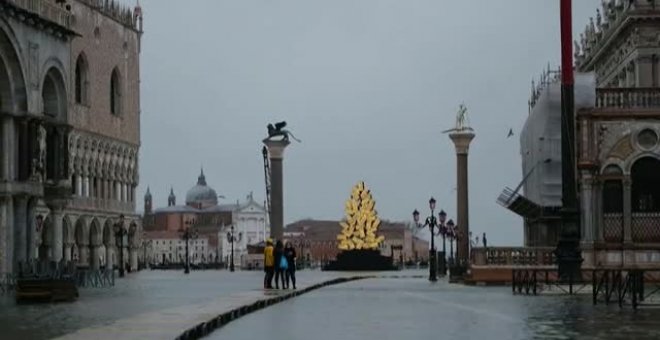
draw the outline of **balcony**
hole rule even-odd
[[[621,109],[660,109],[660,88],[601,88],[596,90],[596,108]]]
[[[30,13],[48,21],[70,30],[71,28],[71,13],[62,7],[56,4],[51,0],[8,0],[9,4],[11,4],[15,7],[24,11]]]

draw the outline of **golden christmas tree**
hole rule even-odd
[[[377,213],[374,209],[375,203],[370,192],[366,187],[364,182],[360,182],[353,188],[351,196],[346,202],[345,212],[346,216],[345,221],[340,222],[342,229],[337,238],[340,242],[338,248],[344,250],[377,249],[380,243],[384,241],[384,236],[375,236],[381,221],[378,218]]]

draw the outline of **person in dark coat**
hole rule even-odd
[[[277,240],[274,251],[275,267],[275,289],[279,289],[279,281],[281,280],[283,290],[285,287],[285,269],[281,266],[284,255],[284,249],[283,244],[281,240]]]
[[[295,249],[290,242],[287,242],[284,248],[284,255],[287,261],[288,266],[286,272],[286,287],[288,290],[290,282],[292,283],[293,289],[296,289],[296,280],[295,276],[296,266],[296,253]]]

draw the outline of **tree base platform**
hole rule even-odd
[[[398,268],[394,266],[392,257],[384,256],[377,250],[350,250],[341,252],[337,255],[337,259],[323,268],[324,271],[389,271],[398,270]]]

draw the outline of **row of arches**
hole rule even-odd
[[[94,269],[118,267],[120,257],[126,266],[133,267],[137,257],[139,228],[136,222],[120,223],[123,230],[121,239],[117,238],[117,231],[120,227],[117,220],[112,218],[101,219],[84,216],[75,217],[68,215],[61,216],[62,236],[60,240],[57,236],[54,229],[56,224],[53,218],[61,218],[50,214],[36,216],[37,244],[37,254],[32,255],[41,260],[52,260],[63,259],[67,261],[73,261],[78,267],[88,267]],[[119,256],[119,249],[123,249],[123,254]],[[63,254],[56,254],[60,249]]]
[[[90,95],[92,95],[92,91],[90,89],[90,69],[88,60],[83,51],[78,56],[76,60],[74,75],[74,99],[77,104],[86,105],[90,105]],[[109,101],[110,113],[114,115],[120,115],[122,112],[122,89],[121,74],[118,67],[116,67],[111,71],[108,83],[109,83]]]
[[[660,159],[650,156],[640,158],[633,163],[629,175],[625,175],[621,168],[616,165],[609,165],[602,171],[602,193],[603,237],[605,242],[616,243],[624,242],[626,237],[625,225],[630,224],[630,240],[638,243],[660,242]]]
[[[81,197],[90,197],[100,199],[109,199],[124,202],[135,202],[135,189],[138,183],[138,169],[137,165],[138,155],[137,147],[78,132],[73,132],[70,137],[69,145],[70,155],[70,168],[72,188],[72,194]]]

